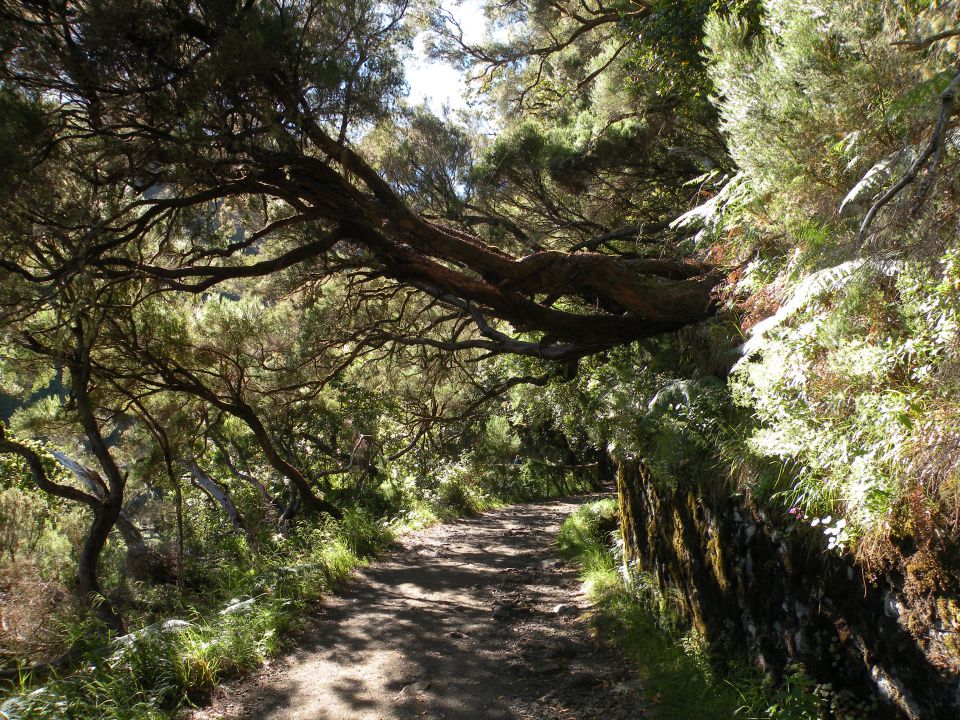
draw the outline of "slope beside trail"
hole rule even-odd
[[[249,718],[260,720],[384,720],[418,718],[458,720],[633,719],[645,716],[641,688],[614,650],[594,639],[584,615],[590,609],[573,568],[557,558],[553,539],[562,520],[593,496],[519,505],[406,535],[397,549],[381,561],[365,568],[341,595],[327,599],[293,649],[247,680],[218,689],[210,706],[192,713],[193,720]]]

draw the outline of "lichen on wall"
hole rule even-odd
[[[621,462],[617,477],[625,562],[653,574],[661,585],[679,592],[685,614],[711,645],[727,654],[746,656],[777,680],[790,663],[801,663],[814,678],[833,687],[833,703],[839,717],[906,718],[913,720],[953,720],[960,715],[960,659],[957,630],[960,626],[960,604],[957,597],[942,593],[915,607],[903,588],[911,579],[893,568],[870,579],[852,557],[824,551],[814,529],[802,523],[778,526],[740,498],[699,492],[694,482],[659,484],[641,459]]]

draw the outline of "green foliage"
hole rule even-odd
[[[575,560],[590,572],[596,572],[601,575],[615,570],[615,560],[609,550],[611,535],[617,532],[617,508],[615,499],[608,498],[586,504],[565,520],[561,526],[557,536],[557,541],[561,554],[568,559]]]
[[[709,71],[717,90],[723,128],[730,142],[730,151],[738,166],[750,175],[760,191],[784,197],[783,212],[795,213],[804,205],[826,216],[839,205],[841,194],[855,183],[865,157],[881,157],[890,151],[890,133],[896,132],[885,115],[900,88],[915,86],[921,79],[917,63],[890,46],[896,32],[885,24],[884,2],[827,2],[812,4],[791,0],[767,2],[762,35],[753,33],[750,22],[740,15],[712,15],[706,23],[705,40],[710,60]]]
[[[27,716],[60,720],[94,717],[108,719],[169,717],[177,707],[212,690],[219,681],[257,666],[276,651],[309,605],[344,581],[356,566],[382,548],[392,536],[386,527],[360,510],[349,511],[341,523],[328,523],[290,537],[277,537],[251,566],[245,557],[232,557],[214,573],[197,576],[208,584],[199,596],[179,599],[191,622],[175,624],[160,620],[124,640],[106,641],[101,628],[86,623],[72,626],[67,633],[79,643],[85,658],[75,673],[50,680],[39,688],[26,677],[9,690],[8,707],[18,706]]]
[[[950,42],[912,53],[895,41],[943,30],[951,19],[936,3],[806,0],[499,4],[490,10],[504,33],[476,58],[488,99],[504,112],[491,119],[435,117],[422,108],[393,113],[403,84],[401,63],[412,33],[399,3],[216,3],[177,24],[178,5],[103,0],[61,18],[76,46],[59,58],[60,37],[27,17],[0,29],[0,275],[0,390],[18,405],[11,425],[101,471],[90,442],[102,435],[148,543],[184,587],[133,580],[122,543],[111,537],[100,561],[100,581],[133,628],[183,616],[191,626],[149,636],[120,655],[87,620],[60,630],[59,646],[82,640],[88,668],[50,683],[31,700],[42,717],[156,717],[272,653],[308,605],[401,530],[513,501],[593,489],[609,475],[608,460],[641,456],[659,483],[695,480],[701,492],[738,493],[824,529],[826,549],[844,549],[885,534],[933,535],[928,517],[957,513],[960,482],[956,461],[960,260],[956,247],[957,150],[953,136],[902,197],[890,203],[866,246],[855,237],[858,218],[928,142],[940,94],[953,77],[957,48]],[[498,269],[533,252],[574,248],[605,253],[620,272],[652,258],[703,261],[732,272],[719,318],[692,330],[621,347],[551,369],[537,357],[489,358],[500,332],[535,343],[537,322],[506,324],[482,300],[514,292]],[[607,544],[614,510],[609,502],[582,510],[560,532],[564,553],[582,560],[605,622],[662,686],[660,710],[692,716],[816,717],[820,701],[800,668],[776,691],[737,677],[730,688],[677,613],[675,600],[644,575],[621,582]],[[67,598],[89,511],[38,495],[19,458],[0,458],[0,569],[28,579],[4,597],[28,598],[32,581],[50,583],[55,598]],[[341,521],[300,518],[290,533],[275,531],[293,472],[344,513]],[[509,301],[547,315],[588,312],[623,320],[623,308],[545,286]],[[193,459],[210,471],[243,517],[238,530],[213,501],[179,475],[179,463]],[[246,272],[302,251],[339,228],[322,252],[251,281]],[[472,290],[462,297],[421,277],[423,267]],[[82,487],[43,451],[44,468],[58,483]],[[50,628],[76,611],[62,607],[38,618]],[[233,600],[252,603],[243,614],[219,614]],[[379,171],[400,197],[363,174]],[[210,272],[237,275],[209,286]],[[93,408],[82,425],[81,398]],[[483,254],[483,268],[463,258]]]
[[[11,193],[15,192],[31,169],[34,159],[33,155],[45,132],[46,120],[42,111],[42,105],[16,92],[0,82],[0,202],[7,201]]]
[[[938,43],[927,54],[905,51],[897,41],[937,32],[950,22],[930,7],[894,2],[807,2],[769,1],[759,23],[739,13],[714,13],[705,23],[705,44],[723,130],[749,190],[732,213],[722,215],[711,233],[725,255],[745,263],[730,305],[743,312],[750,334],[729,385],[735,401],[753,420],[742,418],[718,445],[725,463],[740,467],[739,485],[760,502],[774,502],[811,521],[831,516],[825,546],[842,547],[843,540],[887,537],[924,523],[905,507],[914,491],[945,516],[936,522],[949,522],[952,481],[928,484],[934,456],[942,459],[941,441],[931,439],[931,429],[956,413],[948,388],[954,387],[957,302],[953,264],[955,240],[947,198],[957,179],[952,169],[921,181],[919,195],[907,193],[892,204],[869,246],[861,246],[847,217],[860,219],[877,196],[905,172],[929,134],[938,104],[937,95],[953,76],[954,46]],[[940,194],[923,195],[925,182],[935,182]]]
[[[739,366],[731,387],[739,402],[752,409],[761,424],[746,443],[750,451],[764,457],[774,458],[790,467],[790,484],[783,489],[785,500],[812,514],[840,514],[854,525],[856,532],[889,532],[894,504],[902,497],[915,446],[923,441],[918,434],[936,411],[951,400],[943,387],[930,382],[943,371],[955,348],[960,305],[952,280],[952,253],[941,261],[945,276],[924,263],[905,263],[890,274],[866,267],[838,284],[823,286],[795,314],[764,331],[757,356]]]

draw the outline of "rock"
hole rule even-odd
[[[600,685],[604,682],[602,678],[585,672],[581,672],[567,677],[564,682],[570,688],[582,689],[595,687]]]
[[[642,691],[642,685],[640,681],[635,679],[618,683],[611,688],[611,690],[614,694],[621,695],[625,695],[634,693],[638,693]]]
[[[431,681],[418,681],[404,686],[397,695],[397,698],[410,698],[419,693],[425,692],[427,690],[431,687]]]
[[[230,602],[224,609],[220,611],[220,615],[225,616],[237,614],[244,614],[250,612],[253,608],[255,602],[253,598],[250,598],[245,600],[235,600]]]
[[[118,661],[124,659],[133,649],[136,645],[144,639],[159,634],[176,634],[194,625],[190,622],[177,619],[171,619],[158,622],[123,636],[117,637],[112,642],[118,648],[110,657],[112,661]]]
[[[27,717],[26,713],[29,708],[23,699],[18,697],[12,697],[0,704],[0,714],[5,718],[9,718],[9,720],[22,720]]]
[[[886,616],[893,619],[899,619],[901,603],[895,593],[888,591],[884,593],[883,600],[883,611]]]

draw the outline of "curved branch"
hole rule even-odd
[[[107,258],[102,261],[102,265],[114,265],[129,268],[125,271],[108,270],[107,275],[113,277],[123,277],[130,273],[136,272],[165,281],[170,288],[187,292],[202,292],[219,283],[232,279],[259,277],[270,275],[303,262],[317,258],[327,252],[339,241],[345,237],[340,227],[320,239],[293,249],[274,258],[246,265],[230,266],[196,266],[173,268],[137,263],[123,258]],[[181,278],[198,277],[203,279],[194,283],[180,282]]]
[[[101,500],[94,495],[70,486],[60,484],[50,480],[39,454],[28,446],[7,436],[4,427],[0,423],[0,453],[8,453],[20,456],[24,461],[30,471],[34,484],[43,491],[55,496],[81,503],[90,507],[95,508],[101,506]]]
[[[915,39],[896,41],[891,44],[897,46],[903,46],[910,50],[919,51],[923,50],[940,41],[954,37],[960,36],[960,28],[954,28],[924,37],[919,37]]]
[[[878,212],[905,188],[917,179],[918,175],[930,159],[933,158],[930,170],[931,177],[935,174],[943,148],[948,122],[954,111],[954,106],[960,86],[960,71],[957,71],[947,88],[940,95],[940,109],[934,131],[927,145],[902,178],[878,198],[869,209],[862,222],[858,234],[858,241],[863,243],[867,232]]]

